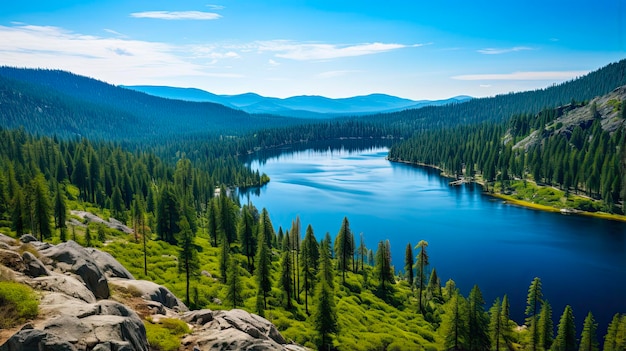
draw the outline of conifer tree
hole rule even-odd
[[[313,323],[319,336],[318,345],[318,350],[330,349],[333,343],[332,339],[332,335],[338,332],[338,319],[335,305],[333,284],[331,283],[334,275],[330,255],[330,236],[327,235],[328,240],[323,240],[321,247],[321,251],[318,283],[318,287],[315,295],[317,300],[316,307],[313,316]]]
[[[599,351],[599,344],[597,340],[597,324],[591,312],[590,311],[584,321],[583,328],[580,341],[579,351]]]
[[[489,319],[484,310],[484,300],[481,292],[477,285],[474,285],[469,295],[468,302],[468,349],[471,351],[475,351],[488,350],[491,345],[488,332],[489,330]]]
[[[442,321],[440,327],[440,334],[444,339],[444,350],[467,350],[468,344],[467,311],[467,302],[458,292],[456,289],[451,294],[449,299],[443,307],[444,313],[442,317]]]
[[[308,303],[308,297],[313,292],[319,263],[320,252],[319,245],[315,238],[312,226],[309,224],[307,227],[301,250],[302,256],[300,263],[300,267],[302,271],[305,296],[305,310],[307,314],[309,314]]]
[[[21,188],[16,187],[14,191],[14,195],[11,204],[11,229],[15,231],[18,236],[22,236],[25,232],[26,223],[24,213],[25,215],[25,200]]]
[[[323,274],[327,284],[330,286],[331,290],[334,290],[334,272],[331,259],[332,259],[331,238],[329,233],[327,232],[324,239],[321,241],[320,248],[320,260],[319,264],[320,266],[318,274]],[[324,269],[321,268],[324,267]]]
[[[505,294],[502,300],[501,317],[501,329],[502,327],[501,333],[504,343],[508,346],[512,338],[513,334],[513,326],[514,326],[510,320],[510,307],[509,303],[508,296]]]
[[[443,298],[441,286],[441,282],[438,276],[435,268],[433,268],[429,278],[428,284],[426,288],[428,299],[429,300],[434,298],[437,302],[441,303],[443,302]]]
[[[179,246],[178,269],[179,273],[185,272],[186,284],[186,304],[190,306],[190,280],[192,276],[196,275],[199,269],[199,264],[195,242],[195,237],[185,216],[183,216],[178,224],[180,229],[177,240]]]
[[[38,173],[30,183],[30,193],[29,195],[31,207],[32,229],[34,234],[39,234],[40,242],[51,237],[52,233],[50,222],[50,217],[52,208],[49,197],[50,195],[46,181],[42,173]]]
[[[349,266],[351,260],[354,254],[353,245],[352,234],[347,217],[344,217],[342,224],[338,233],[335,240],[335,252],[338,262],[338,267],[342,274],[342,283],[345,284],[345,273]]]
[[[503,327],[502,322],[502,306],[499,296],[494,302],[492,306],[489,311],[490,318],[489,327],[489,335],[491,342],[491,350],[500,351],[501,347],[505,345],[502,341],[503,337],[502,336]]]
[[[576,342],[576,332],[575,328],[573,312],[571,306],[567,305],[560,319],[558,327],[557,335],[551,347],[551,351],[577,351]]]
[[[271,234],[272,231],[268,228],[268,218],[267,210],[263,209],[258,230],[257,249],[257,253],[255,259],[256,264],[255,275],[258,291],[257,296],[257,310],[261,315],[267,307],[267,295],[271,290],[271,279],[270,275],[271,265],[271,254],[266,236]]]
[[[614,315],[614,316],[608,326],[607,333],[604,338],[604,351],[623,351],[626,347],[626,315],[621,315],[618,313]]]
[[[379,282],[379,290],[383,297],[387,297],[391,293],[392,289],[391,285],[395,283],[394,277],[393,268],[391,264],[391,255],[389,239],[384,242],[380,241],[378,245],[378,249],[376,255],[376,265],[375,269]]]
[[[240,273],[240,268],[238,260],[232,254],[229,260],[227,276],[227,298],[231,303],[232,308],[234,309],[243,304],[243,299],[240,293],[244,287],[241,286]]]
[[[413,268],[414,264],[413,257],[413,252],[411,244],[409,242],[406,247],[405,254],[405,273],[407,280],[408,283],[411,288],[412,291],[413,289],[413,285],[414,273]]]
[[[241,218],[239,222],[238,229],[238,233],[239,241],[241,244],[243,252],[247,259],[247,265],[249,273],[253,273],[254,269],[254,264],[253,260],[256,250],[256,239],[254,234],[255,232],[254,219],[249,209],[248,205],[244,205],[241,212]]]
[[[368,253],[368,249],[365,245],[363,234],[364,233],[360,233],[360,244],[357,250],[357,254],[360,255],[361,267],[362,272],[364,269],[364,265],[365,259]]]
[[[429,264],[429,258],[426,249],[428,242],[424,240],[420,240],[414,248],[419,251],[417,256],[415,282],[418,288],[418,300],[419,312],[424,316],[424,308],[422,300],[423,296],[423,290],[427,283],[427,278],[426,269]]]
[[[226,236],[224,232],[221,232],[220,237],[221,235],[220,242],[220,259],[219,263],[220,273],[220,280],[223,284],[227,282],[227,276],[228,268],[230,261],[230,245]]]
[[[299,216],[296,216],[296,220],[292,221],[292,225],[289,234],[289,242],[291,247],[293,267],[294,285],[294,290],[296,299],[299,303],[300,282],[299,261],[300,250],[301,240],[301,222]]]
[[[281,261],[281,278],[280,283],[285,296],[286,306],[287,310],[292,308],[292,296],[295,292],[292,277],[293,266],[291,253],[287,249],[283,253]],[[284,241],[284,246],[287,247],[289,246],[289,238],[285,236]]]
[[[527,317],[526,322],[529,328],[531,340],[531,347],[532,351],[537,351],[539,344],[539,336],[538,321],[540,308],[542,301],[542,296],[541,281],[539,277],[535,277],[529,287],[527,299],[527,306],[525,312]]]
[[[207,227],[208,233],[211,239],[212,246],[217,248],[218,228],[218,212],[216,203],[217,199],[213,198],[214,199],[209,200],[207,211]]]
[[[541,310],[538,321],[538,338],[539,346],[544,350],[549,350],[553,341],[554,326],[552,319],[552,310],[551,306],[547,300],[543,300]]]
[[[225,236],[229,243],[233,242],[236,238],[237,234],[236,212],[235,205],[230,199],[227,195],[227,190],[223,185],[220,192],[218,209],[219,211],[218,230],[222,232]]]
[[[99,242],[104,243],[105,239],[106,241],[106,236],[105,227],[103,224],[99,224],[97,227],[97,238]]]
[[[85,233],[85,246],[87,247],[91,247],[92,245],[92,238],[91,234],[90,229],[91,228],[87,227]]]
[[[66,229],[67,213],[67,208],[64,194],[63,193],[59,184],[57,183],[55,190],[54,205],[55,228],[60,229]]]

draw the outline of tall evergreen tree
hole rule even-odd
[[[26,224],[26,220],[25,216],[26,208],[25,199],[22,191],[20,187],[16,185],[13,198],[11,202],[11,229],[15,231],[18,236],[22,236],[25,232]]]
[[[375,269],[379,282],[379,290],[383,297],[387,297],[392,291],[392,287],[391,285],[395,283],[394,276],[393,268],[391,264],[391,253],[389,240],[384,241],[380,241],[378,245],[378,249],[376,255],[376,265]]]
[[[470,292],[468,300],[468,349],[471,351],[476,351],[489,350],[491,343],[489,336],[489,319],[484,310],[484,300],[481,292],[477,285],[475,285]]]
[[[552,310],[551,306],[547,300],[543,300],[541,310],[538,321],[538,338],[539,346],[544,350],[549,350],[553,341],[554,326],[552,319]]]
[[[227,282],[227,276],[228,268],[230,261],[230,245],[227,237],[224,232],[221,232],[220,245],[220,259],[219,263],[220,273],[220,280],[223,284]]]
[[[525,312],[527,317],[526,320],[530,331],[531,343],[531,347],[532,351],[537,351],[539,344],[539,336],[538,321],[541,303],[542,303],[542,287],[540,278],[535,277],[529,287],[527,299],[527,306]]]
[[[313,316],[313,323],[319,336],[318,345],[318,350],[330,349],[333,343],[332,339],[332,335],[338,332],[338,320],[334,297],[334,292],[332,280],[334,275],[330,255],[330,236],[327,235],[328,240],[323,240],[321,247],[321,251],[318,283],[318,287],[315,295],[317,299],[316,307]]]
[[[289,250],[284,250],[281,261],[281,275],[280,284],[284,294],[286,303],[286,308],[291,310],[292,306],[292,295],[295,293],[294,288],[295,288],[292,279],[293,265],[292,258],[291,254]],[[285,236],[284,241],[284,246],[287,247],[289,246],[289,238]]]
[[[512,340],[514,323],[510,322],[510,306],[507,294],[505,294],[502,300],[501,317],[501,334],[504,344],[508,346]]]
[[[417,257],[416,264],[416,269],[415,282],[418,288],[418,301],[419,311],[423,316],[424,312],[424,306],[422,301],[423,297],[423,290],[427,283],[427,278],[426,269],[429,264],[429,258],[426,249],[428,242],[424,240],[420,240],[415,247],[416,250],[419,250]]]
[[[302,271],[305,296],[305,310],[307,314],[309,314],[308,303],[308,297],[313,291],[315,283],[320,254],[319,249],[319,245],[315,238],[312,226],[309,224],[307,227],[304,239],[302,243],[302,257],[300,263],[300,267]]]
[[[87,226],[85,233],[85,246],[87,247],[91,247],[92,245],[92,237],[91,232],[89,227]]]
[[[597,340],[597,324],[591,312],[590,311],[584,321],[583,328],[580,341],[579,351],[599,351],[599,344]]]
[[[55,190],[54,205],[55,228],[60,229],[66,229],[67,213],[67,207],[64,194],[59,184],[57,183]]]
[[[329,233],[327,232],[324,239],[320,242],[320,260],[319,264],[320,266],[318,274],[323,274],[327,284],[330,286],[331,290],[334,290],[334,271],[332,265],[332,259],[331,238]]]
[[[368,250],[365,244],[364,240],[363,233],[360,233],[360,244],[357,250],[357,253],[360,257],[361,265],[361,269],[363,272],[364,268],[364,264],[366,257],[368,253]]]
[[[441,282],[438,276],[435,268],[433,268],[429,278],[428,284],[426,288],[427,298],[429,300],[434,298],[436,302],[443,303],[443,298],[441,286]]]
[[[567,305],[560,319],[560,320],[556,337],[551,347],[551,351],[577,351],[576,338],[576,333],[574,321],[574,317],[573,312],[571,306]]]
[[[467,301],[458,292],[456,289],[451,294],[449,299],[443,307],[443,312],[442,321],[439,330],[444,339],[444,350],[467,350],[469,345],[468,344],[467,311]]]
[[[217,200],[218,199],[214,198],[209,201],[207,211],[207,227],[208,233],[211,239],[212,246],[217,248],[218,228],[218,217]]]
[[[219,201],[219,214],[218,227],[220,231],[224,234],[229,243],[233,242],[237,236],[237,229],[236,206],[232,200],[226,195],[227,193],[225,187],[222,187],[220,192]]]
[[[39,234],[40,242],[51,237],[52,233],[50,222],[50,217],[52,208],[49,197],[50,195],[46,181],[42,173],[38,173],[30,184],[30,193],[29,195],[31,207],[32,229],[35,234]]]
[[[181,215],[177,201],[175,196],[167,186],[162,189],[159,197],[157,206],[156,227],[158,238],[174,245],[176,244],[175,234],[181,231],[178,224],[181,220]],[[191,227],[189,229],[191,232]]]
[[[238,260],[232,254],[229,260],[227,276],[227,300],[231,302],[232,309],[234,309],[243,304],[243,299],[241,295],[241,292],[243,289],[240,278],[240,268]]]
[[[262,212],[258,229],[257,252],[255,259],[256,264],[255,275],[258,291],[257,295],[258,297],[257,309],[260,314],[263,314],[265,309],[267,309],[267,295],[271,290],[271,254],[268,242],[266,236],[270,235],[274,231],[267,227],[272,224],[270,223],[268,217],[267,210],[264,208]]]
[[[183,216],[178,224],[179,230],[177,239],[179,247],[178,264],[178,269],[179,273],[185,272],[186,284],[186,304],[190,307],[190,280],[192,276],[196,275],[199,269],[199,263],[197,253],[197,248],[195,244],[195,237],[185,216]]]
[[[338,262],[338,267],[342,274],[342,283],[345,284],[345,273],[349,266],[351,260],[354,254],[353,245],[352,234],[347,216],[343,218],[342,224],[338,233],[335,240],[335,252]]]
[[[296,300],[299,302],[300,283],[299,260],[301,240],[301,222],[299,216],[296,216],[296,220],[292,221],[292,225],[289,234],[290,239],[289,241],[291,248],[292,255],[294,283]]]
[[[614,316],[608,326],[607,333],[604,338],[604,351],[622,351],[626,349],[626,315],[621,315],[618,313],[614,315]]]
[[[414,273],[413,268],[414,264],[413,257],[413,251],[410,242],[409,242],[406,247],[405,254],[405,275],[407,279],[407,281],[412,291],[413,289],[413,285]]]
[[[247,264],[248,270],[251,274],[254,270],[254,264],[253,260],[256,250],[256,244],[254,219],[249,209],[248,205],[244,205],[241,212],[241,218],[238,225],[238,233],[239,241],[242,247],[243,253],[247,259]]]
[[[489,337],[491,341],[491,350],[500,351],[501,347],[505,345],[503,341],[502,332],[503,328],[502,323],[502,306],[499,296],[494,302],[492,306],[489,311],[490,320],[489,325]]]

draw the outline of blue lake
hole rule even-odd
[[[250,200],[258,209],[267,208],[276,230],[290,228],[292,220],[300,216],[303,230],[311,223],[317,237],[322,238],[328,231],[334,240],[343,218],[347,216],[356,239],[363,233],[367,247],[375,250],[378,241],[390,239],[393,262],[397,270],[403,270],[405,246],[410,242],[413,246],[420,240],[427,240],[431,266],[436,268],[443,283],[451,278],[466,296],[474,284],[478,284],[485,298],[487,310],[496,297],[508,294],[511,302],[511,316],[519,324],[523,323],[526,297],[530,282],[536,276],[542,279],[544,297],[552,303],[555,326],[566,304],[573,307],[579,334],[585,315],[591,310],[599,324],[599,337],[603,337],[613,314],[626,312],[626,223],[542,212],[508,205],[497,199],[484,195],[479,185],[449,186],[450,181],[431,169],[389,162],[385,159],[388,149],[383,146],[356,150],[311,149],[302,151],[289,150],[249,162],[251,167],[269,175],[272,181],[254,194],[242,195],[242,202]]]

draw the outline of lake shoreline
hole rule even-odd
[[[512,196],[495,191],[494,192],[482,191],[484,195],[503,200],[503,203],[540,211],[556,213],[560,213],[564,215],[576,215],[614,221],[626,222],[626,216],[607,213],[605,212],[593,212],[578,210],[574,210],[567,208],[559,208],[551,206],[539,204],[523,200],[517,199]],[[413,162],[402,160],[393,160],[386,157],[387,161],[434,169],[440,171],[440,176],[450,179],[455,179],[457,178],[446,173],[439,167],[432,165],[417,162]],[[466,183],[473,183],[485,186],[484,182],[475,179],[462,181]]]

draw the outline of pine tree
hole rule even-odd
[[[237,234],[237,230],[236,213],[235,204],[228,198],[226,188],[222,187],[220,192],[219,201],[219,208],[218,206],[219,213],[218,228],[225,236],[229,243],[233,242],[236,238]]]
[[[287,249],[283,253],[281,261],[281,278],[280,283],[285,296],[286,306],[287,310],[292,308],[292,295],[295,293],[292,278],[293,266],[291,253]],[[284,240],[284,244],[287,248],[289,245],[289,238],[285,236]]]
[[[35,234],[39,234],[40,241],[50,238],[52,234],[52,229],[50,223],[50,217],[52,208],[49,197],[50,195],[46,181],[42,173],[38,173],[30,183],[30,190],[29,195],[31,207],[32,229]]]
[[[92,245],[92,238],[91,234],[90,229],[91,228],[87,227],[85,233],[85,246],[87,247],[91,247]]]
[[[435,268],[433,268],[429,278],[428,284],[426,288],[427,296],[428,300],[435,299],[436,302],[441,303],[443,302],[443,298],[441,286],[441,282],[438,276]]]
[[[544,350],[549,350],[553,341],[553,336],[554,328],[552,318],[552,310],[551,306],[547,300],[543,300],[541,310],[538,321],[538,342],[540,347]]]
[[[502,341],[503,337],[502,336],[503,327],[502,322],[502,306],[499,296],[494,302],[492,306],[489,311],[490,320],[489,325],[489,335],[491,342],[491,349],[497,351],[501,350],[501,347],[505,345]]]
[[[425,240],[421,240],[415,247],[415,249],[419,250],[417,257],[416,268],[415,282],[418,287],[418,300],[419,312],[424,316],[424,307],[422,301],[423,294],[423,290],[427,282],[427,278],[426,269],[429,264],[429,258],[425,248],[429,245]]]
[[[622,351],[626,349],[626,315],[622,315],[618,314],[615,314],[608,326],[607,333],[604,338],[604,351]]]
[[[342,224],[338,233],[335,240],[335,253],[337,257],[339,270],[341,270],[342,274],[342,283],[345,284],[345,273],[349,266],[350,261],[354,255],[352,235],[347,217],[344,217]]]
[[[576,342],[576,332],[575,328],[573,312],[571,306],[567,305],[560,319],[558,327],[557,335],[551,347],[551,351],[577,351]]]
[[[101,224],[97,226],[97,238],[99,242],[104,243],[105,239],[106,241],[106,237],[105,226]]]
[[[190,278],[195,275],[196,275],[199,269],[199,264],[195,242],[195,237],[185,216],[183,216],[178,224],[180,229],[177,240],[179,245],[178,268],[179,273],[185,272],[186,284],[186,304],[190,306]]]
[[[391,285],[395,283],[394,277],[393,268],[391,264],[391,255],[389,239],[384,242],[380,241],[378,245],[378,249],[376,255],[376,264],[375,271],[379,281],[379,291],[381,295],[385,298],[389,296],[392,291],[392,287]]]
[[[579,351],[599,351],[599,344],[597,340],[597,324],[591,312],[590,311],[584,321],[583,330],[581,335]]]
[[[302,245],[302,257],[300,262],[303,278],[305,297],[305,310],[308,316],[309,313],[308,306],[308,296],[312,293],[316,278],[320,254],[319,249],[319,245],[315,238],[312,226],[309,224],[307,227],[304,239]]]
[[[215,199],[210,200],[208,205],[207,214],[207,228],[213,247],[217,247],[218,229],[218,212],[216,202],[216,197]]]
[[[240,269],[238,260],[232,254],[229,260],[227,276],[228,277],[227,284],[227,298],[231,303],[233,309],[234,309],[243,304],[243,299],[240,293],[243,288],[241,284],[240,275]]]
[[[332,339],[332,335],[338,332],[338,319],[335,305],[333,284],[331,283],[333,278],[332,265],[329,254],[330,252],[330,238],[328,234],[328,240],[322,241],[318,283],[316,294],[317,301],[315,310],[313,314],[313,323],[319,336],[318,345],[318,350],[330,349],[333,343]]]
[[[413,253],[411,244],[409,242],[406,247],[405,254],[405,272],[407,280],[408,283],[411,288],[412,291],[413,289],[413,281],[414,277],[413,264],[414,266],[413,257]]]
[[[489,319],[484,310],[484,300],[481,292],[477,285],[475,285],[470,292],[468,300],[468,329],[469,333],[468,342],[468,349],[471,351],[476,351],[489,350],[491,343],[489,336]]]
[[[58,229],[66,229],[67,213],[67,208],[66,204],[65,197],[58,183],[55,189],[54,206],[55,227]]]
[[[366,257],[368,253],[368,249],[366,248],[364,240],[363,233],[360,233],[360,244],[357,250],[357,254],[360,255],[361,264],[361,268],[362,272],[364,270],[364,266],[365,258]]]
[[[221,274],[220,280],[223,284],[227,282],[227,276],[228,268],[230,261],[230,245],[226,236],[224,232],[221,232],[221,236],[220,241],[221,241],[220,248],[220,262],[219,260],[220,276]]]
[[[466,350],[468,346],[467,339],[468,341],[467,314],[467,302],[456,290],[451,293],[449,300],[443,307],[443,313],[441,325],[439,330],[444,339],[444,350]]]
[[[331,259],[332,259],[331,238],[329,233],[327,232],[324,239],[321,241],[320,248],[319,274],[323,274],[327,284],[330,286],[331,290],[334,290],[334,272]]]
[[[21,189],[22,188],[16,187],[13,198],[11,202],[11,229],[15,231],[18,236],[22,236],[25,232],[26,223],[24,213],[25,215],[25,199]]]
[[[300,282],[299,262],[298,262],[300,253],[301,235],[301,222],[299,216],[296,216],[296,219],[292,223],[291,228],[289,232],[289,241],[292,254],[293,272],[294,280],[293,278],[294,292],[297,301],[299,302]]]
[[[529,288],[527,299],[527,306],[525,312],[527,317],[526,322],[528,325],[530,332],[531,341],[532,347],[532,351],[537,351],[539,344],[539,332],[538,325],[539,309],[542,302],[542,296],[541,281],[539,277],[535,277],[531,284]]]
[[[258,291],[257,310],[261,315],[266,308],[267,310],[267,295],[271,290],[271,279],[270,275],[271,265],[271,254],[266,236],[271,234],[272,231],[268,228],[268,218],[267,210],[263,209],[258,230],[257,249],[257,253],[255,258],[256,266],[255,275]]]
[[[244,205],[241,212],[241,218],[239,222],[238,229],[238,236],[243,250],[243,254],[247,257],[247,265],[249,273],[253,273],[254,269],[254,264],[253,260],[256,250],[256,239],[254,234],[255,232],[254,219],[252,215],[248,206]]]

